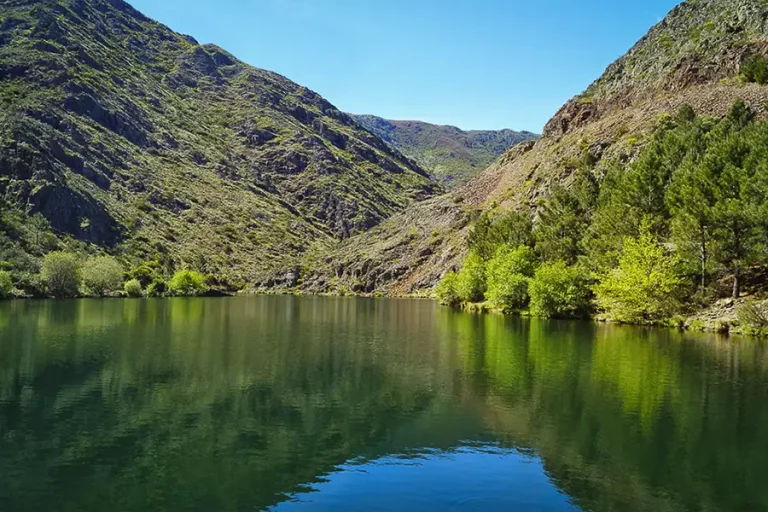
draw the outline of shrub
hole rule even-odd
[[[168,289],[172,295],[181,296],[196,296],[201,294],[206,291],[207,287],[205,283],[205,277],[199,272],[188,270],[181,270],[175,274],[169,283]]]
[[[6,271],[0,270],[0,299],[12,297],[14,288],[10,273]]]
[[[764,85],[768,82],[768,61],[764,55],[753,55],[745,59],[741,66],[741,73],[747,82],[752,82]]]
[[[456,280],[456,290],[460,299],[464,302],[479,302],[484,300],[484,296],[486,289],[486,280],[485,265],[481,257],[477,254],[473,252],[467,257],[461,270],[458,274]]]
[[[163,297],[168,290],[168,286],[163,280],[158,278],[149,284],[146,289],[146,293],[148,297]]]
[[[41,269],[41,278],[46,287],[48,294],[55,298],[74,297],[78,295],[81,279],[80,269],[76,257],[72,254],[58,251],[54,251],[45,255]]]
[[[137,279],[132,279],[124,283],[124,290],[128,297],[137,298],[143,296],[143,292],[141,284]]]
[[[494,307],[507,311],[512,311],[524,308],[528,303],[528,292],[529,278],[533,276],[536,265],[535,253],[528,246],[520,246],[516,249],[508,246],[499,248],[493,258],[487,264],[487,298]]]
[[[678,295],[684,281],[678,276],[676,260],[662,248],[645,224],[638,238],[625,237],[617,267],[600,276],[595,292],[598,304],[612,319],[623,322],[638,323],[657,323],[675,314],[679,307]]]
[[[457,291],[457,276],[454,271],[450,271],[439,282],[435,290],[435,294],[440,304],[447,306],[457,306],[462,302]]]
[[[745,304],[737,308],[737,318],[741,326],[743,333],[760,336],[764,336],[768,331],[768,312],[764,304],[759,305],[752,301],[749,301]]]
[[[84,284],[89,293],[98,296],[105,296],[120,289],[123,281],[123,269],[119,262],[110,256],[98,256],[89,258],[86,262],[82,272]]]
[[[589,311],[591,303],[587,279],[583,270],[575,266],[567,266],[563,261],[547,263],[539,267],[529,285],[530,303],[530,311],[532,315],[547,318],[565,318],[585,316]]]
[[[149,263],[143,263],[137,267],[133,268],[129,274],[132,279],[138,280],[143,287],[148,287],[157,277],[157,262],[151,262]]]

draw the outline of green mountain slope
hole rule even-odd
[[[493,131],[465,131],[452,126],[441,126],[418,121],[392,121],[369,115],[354,115],[355,120],[376,135],[415,161],[440,181],[450,186],[460,185],[486,168],[509,148],[521,142],[538,138],[535,134],[524,131],[519,132],[508,129]]]
[[[414,201],[430,197],[440,190],[422,169],[313,92],[271,72],[250,67],[216,46],[202,45],[151,20],[121,0],[5,0],[0,6],[0,194],[7,209],[44,215],[60,242],[68,237],[109,249],[133,262],[157,258],[169,268],[192,267],[238,282],[270,279],[275,268],[294,263],[314,244],[325,246],[371,228]],[[6,229],[0,233],[0,251],[22,250],[40,255],[42,248],[18,241],[19,234]],[[0,252],[0,261],[13,257]]]

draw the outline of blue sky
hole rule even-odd
[[[629,2],[613,0],[352,0],[129,0],[134,7],[181,33],[190,34],[202,43],[215,43],[247,63],[279,73],[320,93],[342,110],[354,113],[369,113],[392,119],[416,119],[441,124],[451,124],[466,129],[523,129],[540,132],[545,122],[570,98],[584,89],[677,4],[677,0],[648,0]]]

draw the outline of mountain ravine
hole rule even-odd
[[[765,117],[768,100],[768,87],[745,78],[745,69],[750,58],[768,55],[768,4],[761,0],[689,0],[676,7],[626,54],[608,67],[605,73],[584,92],[571,100],[548,122],[541,138],[513,146],[486,170],[449,194],[410,206],[373,230],[345,241],[324,261],[334,261],[333,269],[318,262],[319,278],[311,282],[341,282],[343,288],[395,295],[427,293],[447,271],[460,265],[466,253],[465,239],[471,228],[471,221],[483,211],[498,212],[527,208],[537,211],[555,185],[569,186],[578,168],[586,165],[599,180],[600,170],[611,163],[625,167],[636,158],[659,120],[666,115],[674,115],[682,105],[690,105],[696,115],[725,116],[737,100],[743,100],[759,118]]]

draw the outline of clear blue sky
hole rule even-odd
[[[341,109],[353,113],[369,113],[392,119],[415,119],[469,129],[514,128],[540,132],[546,121],[571,97],[580,92],[672,9],[678,0],[647,0],[627,2],[622,0],[168,0],[128,0],[139,10],[177,31],[194,36],[200,43],[215,43],[249,64],[279,73],[318,92]]]

